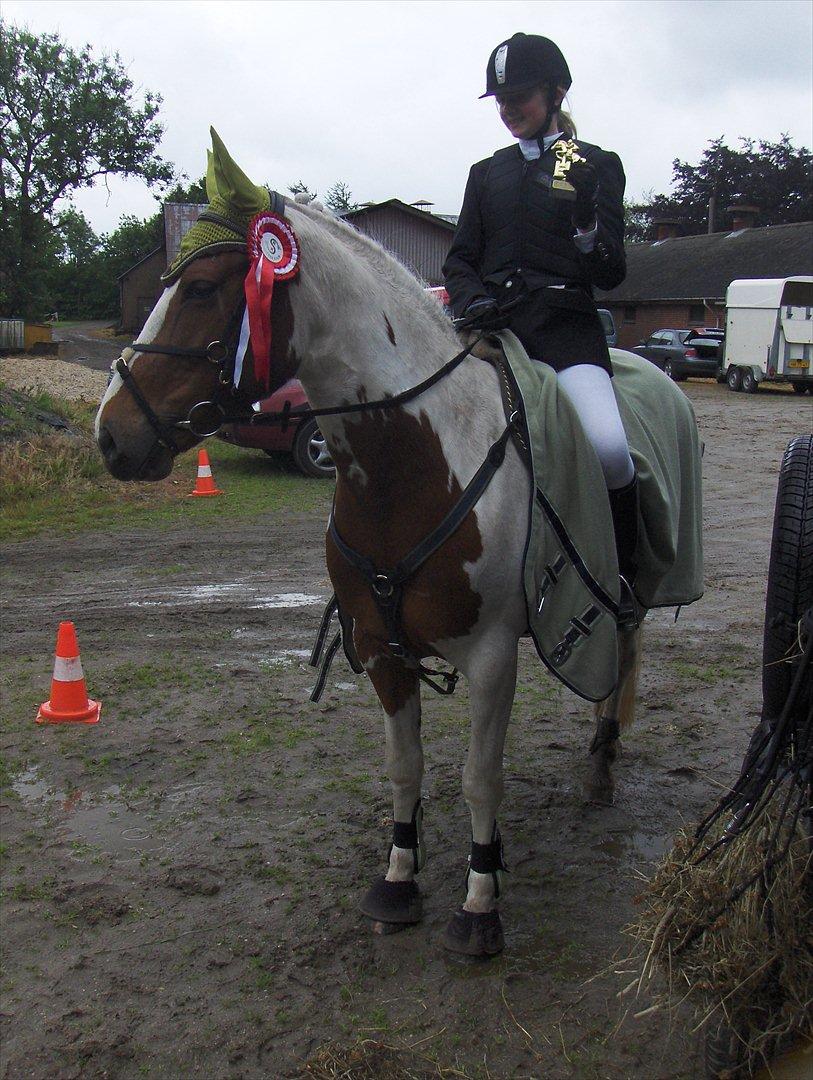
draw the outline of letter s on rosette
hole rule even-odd
[[[250,265],[245,281],[245,294],[256,381],[270,389],[271,307],[275,280],[289,280],[298,273],[300,247],[294,231],[285,219],[269,211],[262,211],[250,221],[247,237],[247,247]]]

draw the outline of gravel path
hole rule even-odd
[[[52,357],[19,354],[0,358],[0,380],[12,389],[43,391],[74,401],[100,402],[107,383],[107,375],[105,371],[92,370],[80,364],[68,362]]]

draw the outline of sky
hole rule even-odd
[[[626,170],[628,198],[670,190],[674,158],[696,163],[710,140],[721,136],[733,147],[741,136],[774,141],[787,132],[797,147],[813,143],[813,3],[801,0],[328,0],[0,0],[1,18],[37,33],[54,32],[75,49],[90,43],[96,52],[118,53],[136,87],[161,93],[162,156],[192,180],[204,174],[210,124],[215,127],[237,162],[252,179],[283,191],[299,180],[323,194],[337,179],[348,185],[356,201],[429,200],[435,213],[458,213],[470,164],[511,142],[490,99],[480,101],[489,53],[518,30],[552,37],[566,56],[574,80],[568,101],[581,137],[619,154]],[[153,193],[140,181],[113,178],[77,195],[74,202],[99,233],[112,231],[123,214],[150,215],[158,208]]]

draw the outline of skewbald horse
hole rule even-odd
[[[400,636],[411,657],[441,657],[467,676],[472,726],[461,786],[471,814],[472,844],[464,904],[449,921],[443,944],[452,951],[477,956],[496,955],[504,946],[498,903],[503,862],[497,816],[503,793],[503,747],[516,685],[518,642],[528,627],[521,569],[527,529],[531,477],[512,440],[508,440],[502,466],[459,526],[404,584],[400,607]],[[302,266],[299,275],[274,290],[271,314],[271,389],[296,375],[315,409],[393,397],[428,378],[461,349],[461,341],[441,309],[407,270],[375,243],[316,206],[286,201],[283,214],[299,240]],[[448,375],[417,398],[396,407],[321,417],[320,424],[337,469],[334,521],[342,540],[378,567],[392,567],[427,536],[452,509],[506,425],[498,379],[493,366],[471,354]],[[180,424],[197,402],[222,399],[221,371],[206,359],[209,342],[226,342],[243,306],[248,256],[236,249],[193,257],[160,297],[133,349],[126,349],[97,413],[96,438],[110,473],[123,480],[158,480],[169,474],[175,454],[190,449],[200,437]],[[374,920],[407,926],[421,918],[421,896],[414,878],[426,859],[421,828],[422,753],[420,683],[416,667],[390,646],[392,636],[367,580],[327,535],[327,566],[352,644],[384,708],[387,770],[391,784],[395,827],[385,873],[365,896],[361,909]],[[616,754],[618,733],[632,721],[640,645],[640,629],[619,629],[619,677],[615,692],[595,709],[599,728],[587,794],[597,802],[611,799],[610,765]],[[230,401],[245,408],[269,391],[252,376],[250,346],[239,388],[229,387]]]

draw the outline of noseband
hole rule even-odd
[[[232,345],[216,340],[201,348],[133,342],[131,348],[134,352],[160,354],[207,361],[218,369],[218,392],[213,400],[199,402],[191,407],[185,420],[178,420],[167,423],[158,416],[145,398],[124,358],[119,356],[115,368],[160,442],[176,456],[180,451],[172,433],[172,429],[188,430],[199,438],[214,435],[224,423],[248,419],[253,414],[249,406],[237,417],[228,417],[226,410],[236,392],[234,378],[237,344],[244,308],[241,304],[225,336]]]

